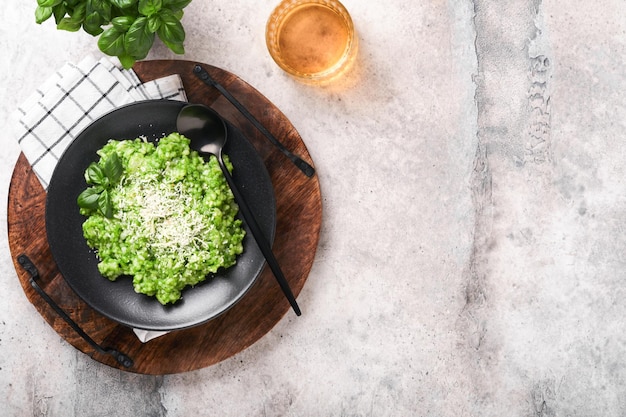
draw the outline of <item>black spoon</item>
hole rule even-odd
[[[182,108],[177,117],[177,131],[191,140],[190,147],[201,154],[215,156],[232,192],[244,219],[285,295],[297,316],[302,314],[287,281],[268,243],[243,197],[239,191],[223,161],[222,152],[227,140],[227,126],[223,119],[212,109],[203,105],[191,104]]]

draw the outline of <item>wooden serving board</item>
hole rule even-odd
[[[91,309],[71,290],[59,272],[51,254],[46,237],[45,218],[45,192],[22,153],[17,161],[11,181],[8,202],[8,231],[9,245],[17,273],[26,296],[42,316],[63,339],[98,362],[135,373],[160,375],[184,372],[203,368],[219,362],[249,347],[273,328],[285,314],[294,314],[269,269],[265,269],[253,287],[240,302],[221,316],[202,325],[169,333],[146,343],[140,342],[131,329],[108,319]],[[189,102],[209,105],[243,132],[255,147],[265,163],[274,187],[277,207],[277,227],[273,250],[296,296],[300,293],[311,269],[318,243],[322,216],[321,192],[317,176],[307,178],[216,90],[206,85],[191,73],[196,62],[177,60],[158,60],[137,62],[133,68],[143,82],[178,73],[182,78]],[[312,160],[301,137],[284,114],[255,89],[233,74],[210,65],[200,64],[256,117],[286,147],[312,165]],[[90,337],[103,346],[113,348],[130,356],[134,362],[133,368],[124,368],[111,357],[94,351],[31,287],[28,273],[16,262],[19,254],[26,254],[38,268],[41,278],[38,283]],[[308,314],[304,305],[303,314]]]

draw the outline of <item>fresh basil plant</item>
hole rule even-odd
[[[83,30],[98,39],[98,47],[105,54],[118,57],[124,68],[130,68],[137,61],[145,58],[153,45],[156,35],[169,49],[178,54],[183,54],[185,34],[181,21],[183,10],[192,0],[37,0],[37,7],[35,13],[36,22],[40,24],[53,16],[58,30],[76,31]]]

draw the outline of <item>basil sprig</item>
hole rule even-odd
[[[95,162],[91,163],[85,172],[85,179],[91,186],[83,191],[77,198],[77,203],[80,208],[100,213],[107,218],[111,218],[113,209],[111,200],[110,191],[120,180],[123,174],[123,165],[117,153],[112,153],[107,159],[99,164]]]
[[[153,45],[156,35],[169,49],[178,54],[184,54],[185,32],[181,22],[183,10],[192,0],[38,0],[34,17],[39,25],[53,16],[59,30],[76,31],[83,30],[98,39],[98,47],[105,54],[118,57],[123,66],[128,69],[137,61],[145,58]]]

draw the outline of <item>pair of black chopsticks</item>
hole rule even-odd
[[[210,76],[208,72],[200,65],[196,64],[193,69],[193,73],[206,84],[215,88],[243,114],[262,134],[286,156],[308,177],[312,177],[315,172],[312,166],[291,152],[266,129],[251,113],[220,84]]]

